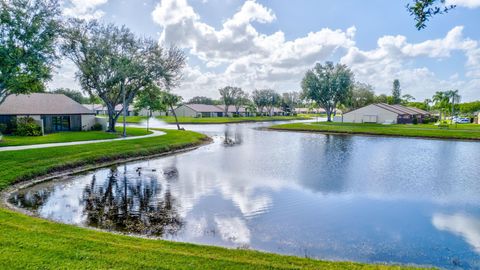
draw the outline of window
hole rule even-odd
[[[70,129],[70,117],[68,116],[53,116],[52,119],[52,125],[53,131],[69,131]]]

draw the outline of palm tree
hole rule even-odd
[[[434,103],[434,107],[439,110],[440,114],[440,121],[442,118],[442,112],[445,116],[445,110],[448,109],[449,101],[449,97],[446,92],[441,91],[437,91],[433,97],[432,98],[432,99]]]
[[[460,97],[459,92],[459,90],[448,90],[450,91],[446,91],[445,93],[449,100],[451,100],[451,108],[452,112],[451,115],[453,118],[454,114],[455,104],[460,102],[461,95]]]
[[[179,130],[181,130],[178,119],[176,113],[174,109],[174,106],[178,105],[181,102],[182,98],[182,97],[166,91],[164,91],[162,95],[162,99],[164,104],[165,104],[169,107],[173,114],[174,115],[178,131]]]

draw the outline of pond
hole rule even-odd
[[[330,260],[348,260],[361,262],[413,264],[453,269],[480,269],[480,143],[473,142],[361,136],[330,135],[269,131],[258,129],[270,123],[251,123],[247,124],[186,126],[191,129],[206,133],[214,139],[214,143],[189,152],[166,157],[118,165],[33,186],[12,195],[11,202],[34,212],[42,217],[65,223],[157,237],[170,240],[238,248],[248,248],[283,254]]]

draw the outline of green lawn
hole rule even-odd
[[[0,208],[0,269],[207,269],[399,269],[404,268],[397,266],[370,265],[345,262],[329,262],[243,250],[227,249],[223,248],[145,239],[102,232],[53,222],[31,217],[2,208]],[[60,169],[64,169],[127,157],[148,155],[198,144],[207,139],[204,135],[189,131],[165,130],[166,135],[128,141],[121,141],[53,148],[0,152],[0,191],[15,182],[41,175]]]
[[[281,130],[298,131],[334,133],[355,134],[385,135],[392,136],[422,137],[435,138],[465,139],[474,140],[480,140],[480,125],[472,124],[466,124],[450,125],[448,129],[442,129],[432,124],[404,125],[399,124],[391,125],[373,124],[351,123],[338,123],[317,122],[313,123],[295,123],[271,126],[271,129]]]
[[[117,127],[117,133],[110,133],[102,131],[90,131],[68,132],[62,132],[47,134],[43,136],[15,136],[5,135],[0,143],[0,147],[11,146],[31,145],[36,144],[58,143],[63,142],[86,141],[91,140],[95,140],[112,139],[121,137],[122,133],[122,129]],[[127,127],[127,136],[140,136],[144,135],[151,134],[151,132],[147,132],[146,129],[140,128],[135,128]]]
[[[253,122],[274,121],[301,120],[312,119],[308,116],[271,116],[273,117],[266,116],[261,117],[205,117],[201,118],[189,117],[178,117],[179,122],[183,124],[213,124],[232,123]],[[160,116],[157,118],[171,124],[175,123],[175,118],[172,116]]]

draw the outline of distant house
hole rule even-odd
[[[322,108],[295,108],[295,113],[300,114],[319,114],[326,113],[326,111]]]
[[[253,112],[248,111],[247,107],[243,106],[240,106],[238,111],[238,115],[242,117],[247,117],[254,116]],[[231,104],[228,108],[228,116],[230,116],[230,117],[236,114],[237,112],[236,107],[232,105]],[[217,107],[221,108],[224,113],[225,110],[225,105],[217,105]]]
[[[175,109],[175,112],[177,116],[184,117],[222,117],[224,114],[224,110],[218,106],[214,105],[200,104],[183,104]]]
[[[106,106],[102,104],[83,104],[84,107],[92,111],[97,115],[108,115],[108,110]],[[133,116],[134,114],[134,106],[130,105],[129,106],[127,110],[127,116]],[[117,113],[122,111],[123,113],[123,105],[121,104],[115,106],[115,112]]]
[[[42,127],[45,133],[49,133],[61,131],[71,131],[90,130],[92,126],[96,123],[94,112],[86,108],[72,99],[62,94],[40,93],[35,93],[28,95],[9,95],[6,99],[0,106],[0,123],[8,124],[20,117],[31,117]]]
[[[393,123],[404,124],[413,123],[416,118],[418,123],[422,123],[426,117],[430,117],[430,113],[426,111],[416,108],[399,105],[391,105],[383,103],[373,104],[348,112],[343,114],[343,121],[343,122],[360,123]],[[342,119],[342,118],[335,118],[338,119]]]

